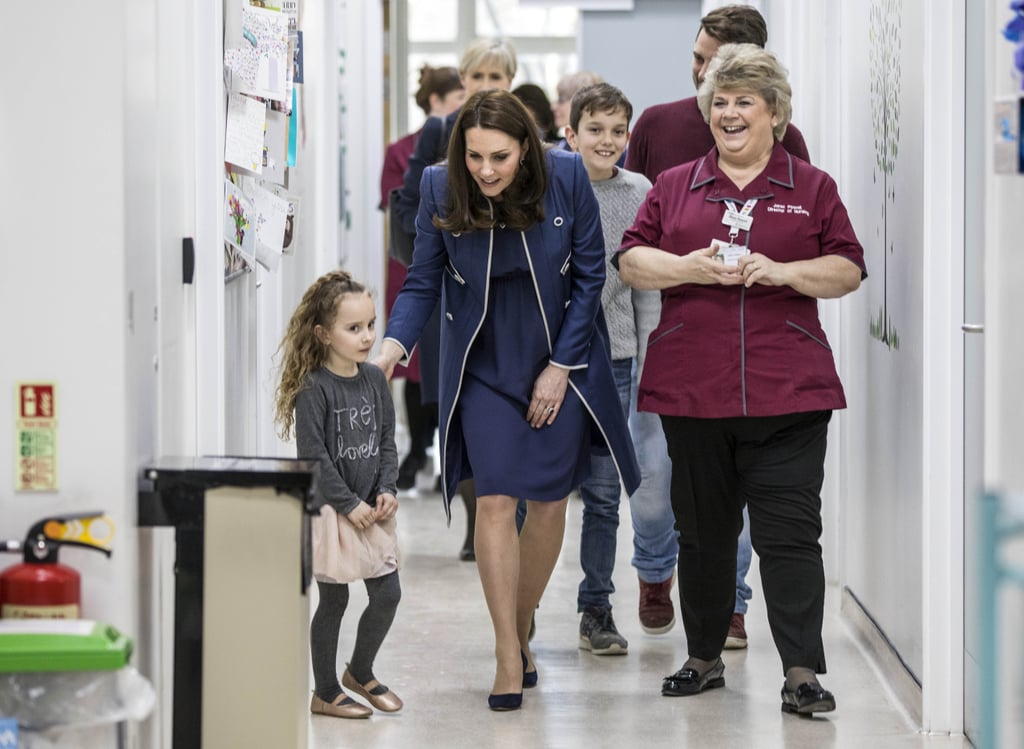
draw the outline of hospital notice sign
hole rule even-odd
[[[15,491],[57,491],[57,455],[56,450],[57,436],[56,383],[17,383],[16,388],[16,401],[15,448],[16,454]]]

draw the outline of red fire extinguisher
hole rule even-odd
[[[63,544],[93,549],[111,556],[110,543],[113,536],[113,522],[101,512],[88,512],[44,518],[31,527],[24,541],[8,541],[0,543],[0,551],[23,552],[23,563],[11,567],[0,573],[0,618],[64,618],[73,619],[79,617],[81,600],[79,572],[58,562],[58,551]]]

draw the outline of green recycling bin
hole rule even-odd
[[[90,620],[56,619],[0,620],[0,716],[17,721],[21,748],[30,749],[39,739],[40,745],[68,747],[123,746],[126,720],[143,720],[153,708],[155,697],[151,684],[129,665],[133,641],[110,625]]]

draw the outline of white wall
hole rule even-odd
[[[922,157],[923,95],[922,42],[915,19],[924,11],[921,1],[896,4],[872,19],[869,14],[881,4],[843,3],[843,24],[848,42],[843,49],[844,113],[843,196],[863,246],[870,277],[848,305],[855,326],[848,344],[852,368],[845,381],[852,407],[848,413],[850,462],[847,468],[846,549],[844,581],[886,632],[918,678],[922,671],[921,631],[922,425],[922,233]],[[883,314],[888,341],[869,335],[869,324]],[[888,117],[878,110],[884,104],[882,91],[889,91]]]
[[[126,0],[93,7],[47,2],[23,4],[8,13],[0,31],[5,59],[24,62],[0,68],[0,85],[17,94],[0,113],[0,140],[9,146],[4,179],[0,185],[0,317],[0,350],[6,352],[0,371],[0,454],[0,509],[4,537],[19,538],[41,516],[96,508],[111,514],[117,528],[112,559],[80,549],[66,549],[61,560],[83,573],[83,616],[107,621],[136,639],[135,661],[161,691],[158,713],[168,716],[170,611],[166,605],[173,583],[171,533],[136,529],[137,472],[159,454],[290,453],[271,434],[272,373],[269,358],[300,295],[317,275],[348,256],[356,274],[382,289],[383,253],[379,212],[363,209],[362,196],[378,177],[382,150],[380,123],[382,37],[379,4],[308,0],[303,3],[306,52],[303,129],[293,187],[304,195],[303,232],[295,257],[286,257],[278,274],[258,272],[225,289],[220,219],[223,184],[222,8],[200,0],[170,5],[149,0]],[[14,386],[22,380],[57,384],[59,492],[14,494]],[[356,102],[348,146],[360,155],[349,175],[355,218],[345,225],[340,215],[338,43],[341,39],[354,47],[350,98]],[[196,270],[193,286],[181,282],[181,238],[195,238]],[[170,726],[158,718],[140,732],[148,746],[167,739]],[[346,251],[344,237],[357,233],[361,251]],[[233,14],[241,2],[227,0],[222,7]],[[14,555],[4,555],[0,568],[19,562]]]
[[[645,108],[655,104],[676,100],[694,95],[691,68],[692,50],[702,13],[699,0],[635,0],[633,11],[582,11],[580,29],[580,69],[597,72],[608,82],[620,88],[633,104],[635,120]]]
[[[49,514],[99,509],[111,514],[117,526],[112,559],[79,548],[64,551],[60,559],[83,574],[83,616],[104,620],[132,634],[135,630],[134,573],[135,457],[152,447],[151,414],[135,411],[129,392],[152,404],[155,387],[151,353],[155,344],[151,289],[145,288],[152,267],[155,196],[130,194],[143,178],[144,150],[154,148],[152,133],[128,130],[153,123],[153,108],[147,102],[153,87],[155,45],[150,20],[156,3],[135,1],[91,6],[49,2],[24,4],[0,26],[0,44],[9,63],[0,68],[0,86],[18,95],[0,112],[0,140],[8,145],[4,179],[0,185],[0,238],[4,269],[0,276],[0,350],[5,351],[0,388],[0,507],[5,537],[21,537],[32,522]],[[53,493],[14,493],[14,384],[24,380],[57,383],[59,491]],[[20,561],[6,554],[0,561],[3,566]],[[129,42],[127,25],[135,25],[135,37]]]
[[[1020,75],[1013,70],[1014,45],[1002,38],[1002,29],[1013,16],[1006,3],[988,0],[985,46],[987,71],[985,120],[990,128],[986,144],[986,204],[984,244],[985,304],[985,481],[987,489],[1003,493],[1008,501],[1014,502],[1018,516],[1024,509],[1024,467],[1020,447],[1024,440],[1024,400],[1021,396],[1021,384],[1024,380],[1024,349],[1021,345],[1021,331],[1024,321],[1020,290],[1024,285],[1024,259],[1021,255],[1020,226],[1021,207],[1024,203],[1024,175],[996,175],[992,167],[994,122],[990,103],[996,98],[1022,94]],[[1024,648],[1018,635],[1024,621],[1024,589],[1005,580],[1000,598],[1001,612],[997,627],[1001,635],[997,652],[999,674],[1000,746],[1021,746],[1024,742],[1024,713],[1020,710],[1024,687]],[[1018,540],[1014,545],[1003,545],[1004,561],[1024,570],[1024,542]]]

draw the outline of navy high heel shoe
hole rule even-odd
[[[507,693],[505,694],[490,694],[488,697],[488,705],[491,710],[496,711],[509,711],[521,709],[523,695],[520,693]]]
[[[532,688],[537,686],[538,680],[538,672],[536,669],[531,672],[527,672],[528,663],[524,652],[521,650],[521,655],[523,666],[523,688]]]

